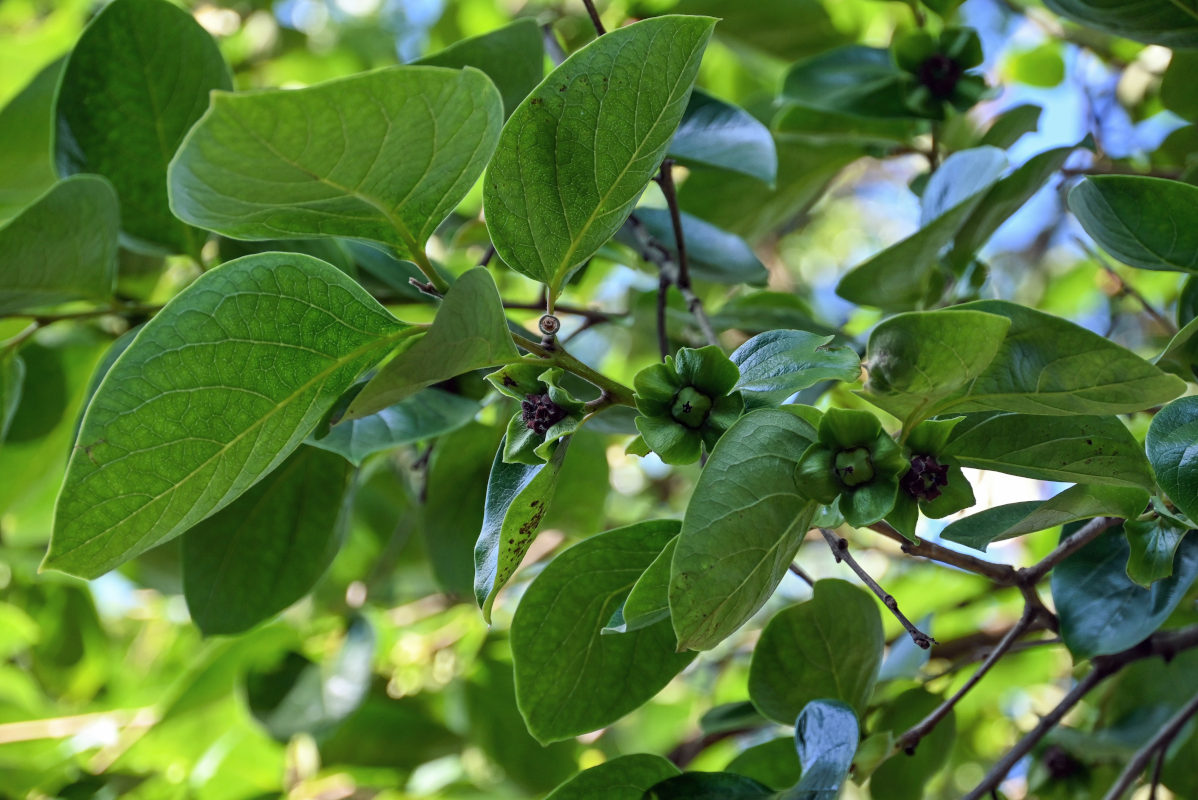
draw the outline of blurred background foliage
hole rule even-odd
[[[49,328],[21,351],[30,376],[0,460],[0,797],[184,798],[512,798],[541,796],[573,772],[627,752],[669,753],[694,769],[723,770],[734,758],[745,772],[781,730],[742,735],[734,710],[747,699],[747,651],[768,616],[811,592],[793,575],[747,629],[697,661],[648,704],[602,733],[542,748],[527,734],[516,708],[506,632],[522,586],[553,551],[598,531],[645,518],[680,516],[699,472],[624,455],[622,442],[590,431],[579,435],[543,533],[487,629],[470,597],[472,554],[490,462],[507,414],[494,404],[432,448],[419,443],[368,459],[355,480],[355,507],[342,550],[312,596],[245,636],[201,638],[181,597],[177,539],[90,583],[36,571],[49,535],[53,501],[93,369],[124,328],[108,320]],[[990,94],[967,114],[951,115],[936,132],[947,151],[987,142],[1008,148],[1014,166],[1049,148],[1094,140],[1002,227],[984,251],[986,291],[1065,316],[1145,353],[1168,336],[1127,293],[1128,272],[1095,256],[1062,202],[1068,173],[1096,168],[1190,176],[1198,141],[1193,56],[1081,29],[1023,0],[941,0],[928,4],[981,33]],[[748,239],[769,273],[766,289],[699,282],[700,292],[730,347],[754,332],[774,327],[841,328],[851,339],[880,318],[837,297],[832,288],[849,268],[917,229],[923,156],[876,140],[778,134],[778,188],[729,172],[695,173],[682,187],[683,208]],[[594,36],[580,3],[561,0],[230,0],[185,3],[221,46],[239,89],[298,86],[417,58],[525,16],[552,27],[568,52]],[[911,4],[873,0],[611,0],[600,5],[607,23],[669,11],[722,17],[699,78],[699,86],[770,124],[789,65],[848,42],[882,47],[917,24]],[[918,718],[928,704],[925,690],[948,692],[968,674],[959,672],[1022,608],[1016,589],[996,590],[980,577],[897,557],[897,548],[873,538],[857,557],[942,644],[924,664],[889,614],[883,616],[890,648],[879,698],[903,697],[885,712]],[[1062,648],[1028,648],[1005,659],[957,707],[956,734],[919,753],[948,764],[924,791],[901,760],[874,781],[883,791],[849,785],[849,798],[957,798],[1061,694],[1072,664]],[[1013,798],[1039,784],[1034,796],[1089,798],[1087,770],[1108,771],[1107,781],[1170,704],[1167,688],[1198,674],[1193,654],[1173,664],[1143,663],[1128,670],[1092,704],[1007,784]],[[623,381],[657,357],[652,318],[657,279],[614,244],[581,273],[562,301],[610,312],[617,323],[573,332],[572,351]],[[5,0],[0,5],[0,104],[27,120],[48,109],[60,60],[101,5],[91,0]],[[431,244],[434,254],[458,273],[479,259],[486,244],[477,188]],[[189,265],[122,253],[121,290],[126,297],[159,302],[194,276]],[[1048,497],[1053,486],[987,474],[974,480],[980,505]],[[1195,292],[1179,298],[1175,275],[1139,271],[1133,284],[1151,303],[1193,317]],[[1024,565],[1050,549],[1057,537],[1047,532],[994,546],[988,558]],[[846,576],[823,547],[801,550],[800,562],[812,577]],[[503,272],[503,297],[535,303],[539,288],[513,272]],[[670,308],[671,334],[680,344],[696,340],[682,302]],[[482,381],[468,377],[456,390],[481,399]],[[31,174],[25,190],[36,194],[53,176]],[[328,260],[354,261],[354,254],[329,244]],[[1079,747],[1099,764],[1084,768],[1069,754]],[[230,258],[244,245],[222,241],[218,258]],[[834,401],[846,408],[860,402],[842,388]],[[652,185],[642,203],[662,205]],[[0,339],[20,323],[0,320]],[[1079,732],[1104,725],[1104,738]]]

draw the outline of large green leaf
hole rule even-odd
[[[325,262],[298,254],[267,253],[235,260],[204,274],[147,323],[107,374],[88,407],[57,506],[54,532],[44,566],[87,577],[96,577],[129,558],[175,536],[232,502],[295,450],[343,391],[387,350],[414,329],[395,320],[351,279]]]
[[[751,778],[726,772],[688,772],[662,781],[645,794],[646,800],[770,800],[777,795],[768,787]]]
[[[545,800],[594,800],[601,797],[605,800],[642,800],[646,791],[656,784],[681,773],[676,766],[661,756],[646,754],[636,754],[617,757],[580,773],[555,789]]]
[[[720,17],[719,38],[740,47],[748,47],[786,61],[804,57],[850,40],[854,37],[854,24],[842,18],[834,20],[821,0],[756,0],[750,3],[731,3],[726,0],[679,0],[674,9],[681,14],[701,14]]]
[[[1177,549],[1190,530],[1189,525],[1167,514],[1159,514],[1150,520],[1142,521],[1128,519],[1124,525],[1130,552],[1127,567],[1127,576],[1140,586],[1149,587],[1155,582],[1171,576]]]
[[[481,407],[477,401],[437,389],[428,388],[377,412],[357,419],[343,420],[321,435],[314,433],[306,442],[316,447],[338,453],[355,466],[361,466],[364,460],[372,454],[389,450],[401,445],[431,439],[462,427],[471,421]]]
[[[696,654],[675,652],[674,634],[665,620],[640,630],[616,636],[601,636],[601,630],[640,576],[678,531],[677,521],[648,521],[594,536],[558,554],[535,579],[522,598],[512,623],[511,637],[518,703],[532,734],[543,743],[581,734],[610,724],[650,699],[694,658]]]
[[[350,465],[337,454],[302,446],[283,464],[231,504],[189,530],[182,540],[182,564],[184,593],[192,619],[206,635],[240,633],[279,612],[306,594],[327,568],[340,546],[342,509],[351,473]]]
[[[880,118],[915,116],[905,103],[902,88],[905,75],[895,64],[888,49],[851,45],[834,49],[797,63],[787,72],[782,89],[783,98],[817,109]]]
[[[856,382],[861,370],[859,357],[851,347],[830,345],[834,336],[824,336],[800,330],[774,330],[753,337],[734,351],[730,358],[739,367],[740,377],[735,388],[743,393],[747,407],[779,404],[796,392],[827,380]]]
[[[864,365],[867,371],[866,396],[873,403],[902,419],[920,420],[938,402],[959,392],[984,371],[997,353],[1010,326],[1010,321],[1002,316],[976,311],[948,309],[939,311],[906,313],[891,317],[880,324],[870,334]]]
[[[1198,536],[1185,537],[1177,551],[1172,576],[1145,588],[1133,582],[1126,573],[1130,550],[1121,528],[1112,528],[1058,565],[1051,575],[1052,600],[1059,616],[1061,636],[1076,660],[1118,652],[1138,643],[1156,630],[1179,604],[1198,575]]]
[[[892,146],[907,142],[921,133],[926,126],[924,121],[900,118],[879,118],[815,108],[789,101],[779,111],[770,124],[780,140],[819,143],[855,143],[859,145],[879,145]]]
[[[1198,187],[1182,182],[1151,177],[1110,175],[1089,177],[1070,190],[1067,203],[1088,234],[1103,248],[1124,263],[1144,269],[1198,272]]]
[[[801,770],[793,736],[775,738],[747,748],[739,753],[724,769],[728,772],[746,776],[778,790],[792,786],[799,781]]]
[[[872,693],[882,659],[885,642],[880,613],[873,597],[849,583],[838,580],[820,580],[815,585],[812,600],[783,609],[770,620],[753,651],[749,675],[749,694],[755,706],[766,716],[779,722],[788,723],[811,701],[826,698],[842,701],[860,714],[864,714]]]
[[[488,479],[482,528],[474,549],[474,593],[486,621],[490,622],[492,607],[496,596],[518,568],[534,539],[551,502],[570,439],[565,438],[546,462],[533,465],[503,461],[503,446],[496,452]]]
[[[366,385],[350,404],[345,417],[352,420],[377,412],[402,400],[423,388],[476,369],[513,362],[520,357],[512,340],[497,289],[487,269],[479,267],[466,272],[449,290],[428,333],[414,344],[389,361]]]
[[[525,17],[497,30],[457,42],[442,50],[419,59],[415,64],[453,68],[473,67],[485,73],[499,89],[505,111],[508,116],[544,77],[544,50],[541,31],[534,18]]]
[[[1198,12],[1188,0],[1044,0],[1051,9],[1080,23],[1117,36],[1178,48],[1198,48]]]
[[[1146,451],[1161,488],[1183,513],[1192,520],[1198,520],[1198,397],[1185,397],[1171,403],[1154,416],[1146,438]]]
[[[768,279],[768,272],[750,246],[741,238],[683,211],[680,215],[688,256],[688,264],[691,277],[727,284],[745,283],[763,287]],[[676,239],[669,210],[654,208],[639,208],[635,215],[650,235],[673,258],[677,258]],[[620,230],[619,239],[629,244],[635,244],[636,236],[626,226]]]
[[[506,124],[496,153],[487,170],[483,195],[488,227],[497,253],[514,269],[548,285],[550,296],[555,298],[569,274],[598,250],[623,224],[651,177],[656,173],[684,111],[714,19],[665,15],[615,30],[574,53],[522,102]]]
[[[847,704],[833,700],[815,700],[808,704],[798,716],[795,728],[795,740],[801,766],[801,778],[796,786],[780,795],[779,800],[835,800],[839,795],[841,786],[846,777],[856,751],[860,734],[857,716]]]
[[[639,630],[669,617],[668,591],[671,565],[677,542],[676,537],[671,539],[633,585],[622,606],[603,629],[602,633],[623,633]]]
[[[117,236],[119,221],[118,201],[111,185],[103,178],[93,175],[79,175],[62,180],[0,229],[0,264],[4,265],[0,278],[0,313],[34,308],[76,299],[107,300],[111,295],[116,272]]]
[[[914,754],[895,753],[872,773],[871,786],[885,786],[887,800],[921,800],[926,797],[925,784],[948,761],[956,736],[955,712],[951,711],[920,743]],[[942,698],[922,688],[912,688],[884,704],[871,730],[890,731],[896,737],[921,721],[941,704]]]
[[[976,419],[967,418],[954,429],[945,452],[963,466],[998,471],[1029,478],[1054,481],[1092,483],[1139,488],[1152,492],[1155,487],[1152,471],[1142,448],[1118,417],[1081,415],[1065,417],[1043,416],[1012,413],[1001,413]]]
[[[53,185],[57,179],[53,158],[54,96],[64,62],[61,58],[46,67],[15,97],[0,110],[0,222],[14,216],[19,209],[31,202]]]
[[[953,522],[941,532],[941,538],[982,551],[991,543],[1081,520],[1102,516],[1112,516],[1131,520],[1143,513],[1148,503],[1148,493],[1143,489],[1118,486],[1078,484],[1043,502],[1031,501],[995,506]]]
[[[794,474],[800,456],[815,437],[815,429],[802,418],[783,410],[764,409],[745,415],[721,437],[701,475],[686,512],[672,564],[669,603],[679,648],[711,649],[749,619],[766,602],[787,571],[809,527],[814,507],[796,485]]]
[[[424,247],[433,232],[473,186],[496,145],[502,120],[502,101],[493,83],[479,70],[406,66],[387,68],[334,80],[303,89],[214,94],[211,107],[186,139],[170,166],[170,206],[181,219],[233,238],[254,240],[294,237],[344,236],[373,240],[393,246],[401,257],[427,264]]]
[[[685,165],[715,167],[746,174],[773,187],[777,171],[777,155],[773,139],[767,127],[743,109],[720,100],[697,89],[692,94],[682,120],[669,147],[668,154]]]
[[[61,175],[86,172],[103,174],[115,185],[122,209],[122,230],[137,241],[173,252],[198,256],[202,237],[173,216],[167,202],[167,167],[186,134],[208,106],[210,91],[232,89],[229,71],[213,38],[185,11],[165,0],[116,0],[101,11],[84,32],[67,60],[56,101],[56,156]]]

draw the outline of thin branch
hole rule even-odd
[[[801,568],[796,564],[792,562],[788,567],[790,572],[794,574],[802,580],[809,586],[813,586],[815,581]]]
[[[593,0],[583,0],[585,6],[596,32],[597,36],[601,36],[605,34],[606,30],[594,5]]]
[[[1147,315],[1171,335],[1175,335],[1178,331],[1177,326],[1159,311],[1133,286],[1124,279],[1113,267],[1103,255],[1078,237],[1074,237],[1075,241],[1118,285],[1117,294],[1130,297],[1137,301]]]
[[[1108,517],[1098,517],[1087,523],[1064,540],[1050,553],[1034,565],[1017,571],[1020,585],[1031,586],[1043,579],[1052,569],[1071,555],[1081,549],[1107,530],[1120,522],[1120,518]]]
[[[560,65],[567,57],[567,55],[562,47],[560,42],[554,32],[551,24],[546,23],[541,26],[543,40],[546,51],[554,65]]]
[[[1162,747],[1159,751],[1156,760],[1151,781],[1150,792],[1148,800],[1157,800],[1157,791],[1161,781],[1161,777],[1165,760],[1167,755],[1168,747]]]
[[[490,262],[495,255],[496,251],[494,244],[490,244],[484,254],[484,255],[480,261],[478,266],[484,267],[488,266]]]
[[[1191,718],[1198,714],[1198,695],[1195,695],[1188,703],[1173,716],[1157,734],[1138,750],[1105,796],[1103,800],[1120,800],[1124,794],[1136,781],[1155,753],[1159,751],[1162,760],[1171,742]],[[1158,779],[1154,778],[1154,786]],[[1159,773],[1159,762],[1157,772]]]
[[[670,350],[667,326],[667,300],[671,283],[664,270],[660,273],[656,301],[656,322],[657,338],[661,359],[663,363],[670,354]]]
[[[923,541],[914,544],[886,522],[880,522],[867,527],[899,543],[904,553],[921,557],[981,575],[1001,586],[1015,586],[1019,582],[1015,569],[1007,565],[987,561],[965,553],[961,553],[931,542]]]
[[[837,561],[846,563],[875,594],[899,621],[918,647],[927,650],[936,642],[933,638],[919,630],[899,609],[896,599],[885,591],[856,561],[849,552],[847,540],[838,536],[835,532],[825,528],[818,528],[832,550]]]
[[[623,312],[608,312],[576,306],[563,305],[557,304],[554,310],[554,314],[569,314],[583,317],[593,323],[610,321],[615,318],[626,316]],[[544,303],[520,303],[503,301],[504,309],[515,310],[544,311]]]
[[[676,273],[670,276],[684,298],[690,311],[708,344],[718,346],[719,342],[704,309],[701,299],[693,292],[689,274],[689,266],[680,209],[678,205],[676,187],[673,178],[673,159],[666,159],[661,165],[657,181],[665,198],[670,215],[674,233],[677,254]]]

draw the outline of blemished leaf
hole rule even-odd
[[[692,94],[680,124],[668,149],[669,156],[688,166],[720,168],[749,175],[773,187],[777,172],[777,154],[773,139],[767,127],[743,109],[718,99],[700,90],[695,90]]]
[[[1137,41],[1184,49],[1198,47],[1198,16],[1190,5],[1169,0],[1134,0],[1130,2],[1113,2],[1109,0],[1044,0],[1049,8],[1086,26],[1117,36],[1133,39]]]
[[[785,723],[794,718],[811,702],[823,698],[841,701],[860,714],[864,713],[872,693],[882,659],[885,641],[880,614],[876,602],[867,592],[841,580],[819,580],[814,586],[812,600],[785,608],[771,619],[754,649],[749,674],[749,694],[756,707],[767,717]]]
[[[1129,413],[1165,403],[1183,393],[1185,385],[1178,377],[1169,375],[1128,350],[1067,320],[1007,301],[987,300],[964,304],[954,309],[981,311],[1010,318],[1011,327],[992,363],[959,398],[951,398],[937,407],[938,414],[950,408],[955,412],[993,410],[1052,415]]]
[[[122,230],[135,241],[159,249],[198,257],[203,235],[173,217],[167,201],[167,168],[182,140],[208,106],[210,91],[232,89],[231,77],[215,41],[187,12],[166,0],[116,0],[101,11],[83,33],[67,61],[56,100],[56,158],[60,174],[97,173],[110,179],[120,199]]]
[[[502,444],[493,460],[487,487],[482,528],[474,549],[474,593],[486,621],[490,623],[492,607],[496,596],[519,566],[532,543],[551,502],[569,442],[567,437],[556,449],[547,462],[535,465],[504,462]]]
[[[779,800],[834,800],[838,795],[852,762],[859,740],[859,725],[856,715],[848,705],[834,700],[814,700],[805,707],[797,718],[795,738],[802,774],[799,782],[795,787],[780,795]]]
[[[1009,148],[1026,134],[1037,130],[1043,109],[1039,106],[1027,104],[1013,107],[996,117],[978,144],[997,147],[1003,149]]]
[[[345,419],[354,420],[381,411],[426,387],[476,369],[514,362],[519,356],[508,328],[499,294],[487,269],[478,267],[463,274],[447,293],[428,333],[386,363],[351,402],[345,414]]]
[[[920,743],[914,754],[895,753],[872,772],[871,785],[885,787],[888,800],[922,800],[925,796],[925,785],[948,760],[956,737],[955,712],[950,711],[947,717],[941,720]],[[896,737],[922,720],[940,704],[943,699],[922,688],[915,688],[904,692],[884,705],[871,730],[890,731]]]
[[[340,422],[322,436],[312,435],[306,442],[312,446],[337,453],[356,466],[361,466],[364,460],[375,453],[387,451],[401,445],[431,439],[460,428],[469,423],[481,408],[477,401],[433,388],[428,388],[370,415]]]
[[[796,63],[786,74],[782,89],[783,98],[817,109],[882,118],[914,116],[905,104],[902,89],[903,74],[894,63],[888,49],[850,45],[831,50]]]
[[[1198,519],[1198,418],[1198,397],[1185,397],[1172,402],[1154,416],[1146,437],[1145,447],[1160,487],[1184,514],[1192,520]]]
[[[1011,322],[1002,316],[975,311],[947,309],[935,311],[899,314],[885,320],[871,331],[864,363],[868,375],[864,396],[875,404],[900,418],[915,422],[923,419],[938,402],[959,392],[985,371],[998,352]]]
[[[680,215],[687,250],[689,270],[692,277],[724,284],[747,284],[764,287],[768,278],[767,270],[748,244],[741,238],[682,211]],[[636,216],[651,236],[676,260],[677,256],[676,240],[670,215],[667,209],[641,208],[636,210]],[[626,226],[621,229],[620,238],[631,243],[636,240]]]
[[[1150,495],[1143,489],[1119,486],[1078,484],[1043,502],[1031,501],[995,506],[955,521],[948,525],[941,534],[941,538],[983,551],[992,543],[1082,520],[1103,516],[1109,516],[1132,519],[1144,512]]]
[[[1067,204],[1088,234],[1104,249],[1122,262],[1134,267],[1195,273],[1198,267],[1198,187],[1178,181],[1151,177],[1110,175],[1089,177],[1070,190]]]
[[[715,21],[704,17],[665,16],[652,18],[615,30],[574,53],[522,102],[508,121],[486,173],[484,192],[487,225],[498,255],[512,268],[547,285],[550,297],[556,297],[567,277],[602,246],[620,228],[660,164],[685,109],[700,60]]]
[[[1142,448],[1124,424],[1115,416],[1085,416],[1055,417],[1013,413],[1002,413],[963,420],[954,430],[945,452],[963,466],[996,471],[1042,480],[1101,484],[1155,490],[1155,484],[1151,468]]]
[[[1076,661],[1118,652],[1138,643],[1155,631],[1175,609],[1198,576],[1198,537],[1186,537],[1176,551],[1172,576],[1144,589],[1129,578],[1126,570],[1130,554],[1128,542],[1119,526],[1107,530],[1096,539],[1058,565],[1051,574],[1052,599],[1059,617],[1061,636]]]
[[[2,446],[10,425],[19,405],[25,377],[25,363],[16,348],[9,348],[0,352],[0,448]]]
[[[775,330],[752,337],[729,356],[740,370],[740,378],[734,389],[741,391],[749,408],[779,404],[800,390],[827,380],[855,382],[861,373],[860,358],[851,347],[830,344],[834,338],[800,330]]]
[[[1161,513],[1151,520],[1142,521],[1130,519],[1123,523],[1130,551],[1127,567],[1127,576],[1140,586],[1150,587],[1154,582],[1172,576],[1176,550],[1189,531],[1189,526],[1176,519]]]
[[[720,439],[702,472],[685,515],[672,564],[669,597],[672,620],[680,648],[711,649],[747,621],[766,602],[787,571],[809,527],[816,505],[800,492],[793,477],[798,461],[817,433],[810,423],[785,410],[762,409],[743,416]]]
[[[396,320],[352,280],[325,262],[298,254],[267,253],[235,260],[202,275],[148,322],[112,367],[88,407],[58,501],[54,530],[44,567],[94,578],[133,556],[174,537],[233,501],[294,451],[353,380],[414,329]]]
[[[600,632],[636,581],[678,531],[677,521],[648,521],[593,536],[559,553],[532,582],[521,600],[511,625],[511,644],[515,668],[517,700],[530,732],[544,744],[607,726],[650,699],[695,657],[694,653],[676,653],[673,631],[665,620],[627,634],[603,636]]]
[[[676,766],[661,756],[646,754],[635,754],[616,757],[597,766],[586,769],[556,788],[544,800],[592,800],[601,797],[607,800],[642,800],[646,791],[659,782],[682,773]]]
[[[726,772],[688,772],[662,781],[645,794],[646,800],[768,800],[776,794],[768,787],[751,778]]]
[[[184,592],[191,617],[205,635],[240,633],[273,616],[304,596],[313,586],[331,562],[341,544],[343,503],[352,472],[348,463],[337,454],[308,447],[300,447],[283,464],[231,504],[189,530],[182,539],[182,565]]]
[[[615,624],[616,616],[603,628],[602,633],[624,633],[639,630],[669,618],[668,592],[671,566],[677,541],[676,537],[670,540],[634,584],[621,608],[617,611],[619,622]]]
[[[534,19],[525,17],[491,32],[459,41],[442,50],[417,60],[414,64],[454,68],[473,67],[485,73],[497,87],[501,95],[505,114],[509,115],[544,77],[544,49],[541,31]]]
[[[424,248],[429,237],[475,183],[496,145],[502,120],[502,101],[496,88],[483,73],[472,68],[453,70],[440,67],[404,66],[375,70],[299,89],[214,94],[210,108],[192,130],[169,167],[171,209],[183,220],[238,240],[342,236],[372,240],[393,246],[400,257],[427,264]]]
[[[64,62],[61,58],[41,70],[16,96],[0,109],[0,223],[8,219],[51,187],[57,180],[53,157],[54,95]]]
[[[108,181],[96,175],[79,175],[62,180],[0,228],[0,264],[5,265],[0,277],[0,313],[31,309],[77,299],[107,300],[111,295],[116,274],[117,237],[119,221],[119,207],[116,194]]]
[[[794,785],[800,780],[801,769],[793,737],[787,736],[773,739],[747,748],[741,752],[726,766],[725,771],[754,779],[776,790],[782,790]]]

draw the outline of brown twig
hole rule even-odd
[[[1175,335],[1179,330],[1172,320],[1166,317],[1132,285],[1125,280],[1113,267],[1103,255],[1078,237],[1074,237],[1075,241],[1118,285],[1117,293],[1132,298],[1137,301],[1146,314],[1171,335]]]
[[[594,5],[593,0],[583,0],[585,6],[596,32],[597,36],[601,36],[605,34],[606,30]]]
[[[814,580],[800,567],[792,562],[788,567],[790,571],[802,580],[809,586],[814,586]]]
[[[1135,782],[1155,753],[1160,752],[1161,761],[1171,742],[1191,718],[1198,714],[1198,695],[1196,695],[1173,716],[1158,733],[1137,751],[1106,795],[1103,800],[1120,800],[1124,794]],[[1159,773],[1154,779],[1154,786],[1159,777]],[[1158,761],[1157,773],[1161,767]]]
[[[675,238],[677,257],[675,264],[677,268],[670,277],[686,302],[690,311],[708,344],[718,346],[718,340],[704,309],[701,299],[695,294],[691,285],[685,239],[675,185],[672,174],[673,170],[673,159],[667,159],[661,164],[657,181],[665,198],[670,215]],[[661,271],[666,274],[664,267]]]
[[[1090,521],[1065,539],[1051,552],[1037,563],[1029,567],[1017,570],[1019,584],[1023,586],[1033,586],[1045,577],[1052,569],[1071,555],[1084,547],[1107,530],[1120,522],[1120,519],[1111,517],[1098,517]]]
[[[554,310],[554,314],[568,314],[582,317],[595,323],[610,321],[615,318],[626,316],[619,312],[608,312],[576,306],[556,304]],[[503,301],[504,309],[515,310],[544,311],[544,303],[522,303]]]
[[[965,553],[961,553],[931,542],[923,541],[914,544],[886,522],[880,522],[867,527],[899,543],[903,552],[907,554],[921,557],[981,575],[1001,586],[1016,586],[1018,578],[1015,569],[1007,565],[987,561]]]

